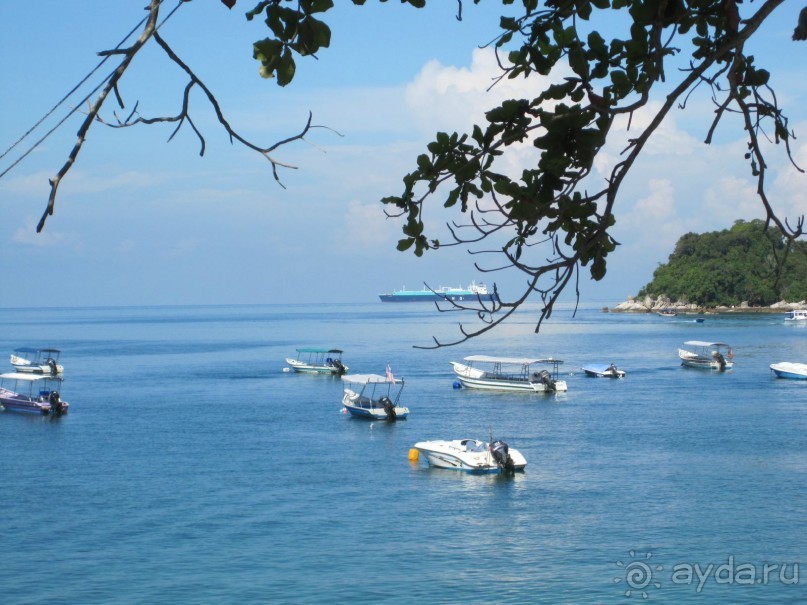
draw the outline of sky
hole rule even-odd
[[[195,0],[182,5],[159,31],[215,95],[231,126],[247,139],[264,146],[300,132],[311,111],[316,126],[304,140],[277,150],[275,158],[296,168],[279,169],[283,187],[274,180],[270,164],[250,149],[231,144],[202,95],[191,95],[191,116],[205,138],[205,155],[200,157],[199,140],[185,124],[169,142],[174,125],[114,129],[95,124],[74,166],[60,185],[55,212],[40,235],[34,231],[50,194],[49,180],[65,163],[85,114],[79,111],[55,128],[118,63],[110,59],[38,128],[0,160],[0,174],[52,128],[54,132],[0,179],[0,307],[372,302],[393,289],[468,285],[472,280],[496,283],[504,299],[520,295],[527,281],[515,271],[480,272],[476,267],[499,268],[501,257],[468,254],[468,247],[442,248],[419,257],[396,251],[401,223],[385,217],[380,199],[403,192],[402,179],[437,131],[465,131],[505,98],[535,95],[549,80],[537,77],[489,87],[496,72],[495,56],[485,45],[496,36],[499,14],[514,14],[498,2],[464,3],[463,21],[457,21],[455,1],[432,1],[425,10],[370,0],[362,8],[342,0],[324,18],[333,31],[331,46],[314,59],[299,59],[296,78],[286,89],[259,77],[251,43],[265,36],[263,22],[243,17],[257,2],[240,0],[232,11],[216,0]],[[714,109],[705,88],[668,117],[621,188],[613,234],[620,245],[609,257],[607,277],[594,283],[584,267],[580,275],[580,300],[615,305],[638,292],[669,257],[680,235],[730,228],[734,221],[764,217],[745,159],[742,132],[729,116],[709,147],[703,144]],[[0,0],[0,154],[9,148],[99,64],[97,52],[115,47],[144,15],[145,0],[105,0],[14,2]],[[771,82],[796,134],[807,132],[807,44],[789,40],[802,3],[785,2],[745,49],[773,73]],[[144,117],[177,114],[186,79],[153,43],[137,57],[120,84],[124,110],[109,102],[102,113],[109,121],[137,109]],[[770,149],[769,194],[777,211],[792,220],[807,211],[807,177],[790,166],[781,148]],[[607,174],[631,134],[625,124],[597,161],[594,179]],[[425,216],[427,228],[440,232],[447,221],[461,219],[436,205]],[[515,148],[506,167],[514,174],[535,159],[528,148]],[[803,136],[792,142],[795,160],[807,167],[807,144]],[[634,127],[648,122],[648,111],[633,116]],[[166,0],[163,17],[176,5]],[[536,263],[547,254],[535,249]],[[742,3],[741,12],[759,5]]]

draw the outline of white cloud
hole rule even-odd
[[[550,79],[536,74],[529,78],[503,79],[493,86],[495,79],[502,73],[492,49],[485,48],[473,50],[470,67],[445,66],[435,59],[426,64],[412,82],[407,85],[405,92],[406,101],[419,128],[430,135],[439,130],[465,132],[482,119],[485,113],[507,99],[531,98],[537,96]]]
[[[352,200],[349,204],[344,219],[343,228],[338,230],[339,235],[334,245],[341,249],[351,249],[354,253],[360,250],[377,250],[395,241],[395,236],[399,229],[398,221],[386,218],[381,203],[363,204],[356,200]]]
[[[75,234],[70,234],[49,229],[45,229],[39,233],[36,232],[36,227],[37,221],[30,219],[22,226],[17,228],[13,233],[11,237],[12,242],[26,246],[32,246],[42,248],[48,248],[68,245],[74,249],[80,249],[82,246],[80,238]]]

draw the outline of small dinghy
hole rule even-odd
[[[780,363],[771,364],[770,368],[778,378],[792,379],[797,380],[807,380],[807,364],[790,362],[778,362]]]
[[[612,363],[609,365],[591,365],[582,368],[586,375],[592,377],[618,378],[622,378],[626,375],[625,371],[618,369],[616,365]]]

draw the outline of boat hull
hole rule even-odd
[[[770,368],[778,378],[797,380],[807,380],[807,364],[784,362],[775,364],[771,364]]]
[[[386,411],[383,407],[367,408],[359,406],[349,405],[344,405],[345,408],[351,417],[372,420],[389,420],[388,415]],[[396,420],[405,420],[409,414],[408,408],[395,406]]]
[[[350,389],[345,389],[342,402],[345,410],[351,417],[369,420],[390,420],[388,412],[381,402],[361,395]],[[393,409],[395,413],[395,420],[403,420],[407,418],[410,410],[406,407],[395,405]]]
[[[490,293],[484,294],[476,294],[470,291],[465,292],[438,294],[427,291],[422,293],[420,292],[402,293],[384,294],[379,295],[381,302],[405,303],[420,302],[437,302],[446,300],[460,302],[474,302],[480,300],[487,302],[496,301],[495,294]]]
[[[495,461],[486,444],[472,440],[439,441],[417,442],[414,446],[425,458],[430,466],[438,468],[474,473],[498,473],[502,471]],[[526,460],[517,449],[509,448],[509,454],[514,464],[514,470],[523,471],[526,465]],[[477,451],[468,451],[467,442],[472,442],[485,447]]]
[[[719,371],[725,371],[733,368],[733,361],[725,360],[723,364],[712,358],[699,355],[683,350],[679,350],[679,356],[682,366],[692,368]]]
[[[32,399],[9,390],[0,388],[0,404],[6,411],[13,412],[18,412],[43,415],[49,415],[52,411],[51,403],[47,400]],[[61,401],[62,411],[59,413],[64,414],[68,413],[69,405],[66,401]]]
[[[346,366],[339,367],[331,365],[320,365],[308,364],[292,358],[285,358],[288,365],[296,372],[302,373],[340,375],[347,373],[348,369]]]
[[[586,375],[590,377],[617,378],[622,378],[626,375],[625,371],[609,369],[606,365],[602,367],[585,367],[581,368]]]
[[[546,384],[538,380],[533,381],[523,378],[507,378],[492,376],[481,370],[456,362],[451,362],[456,376],[464,387],[473,389],[520,392],[564,392],[568,390],[566,382],[561,380],[554,381],[554,390],[549,389]]]

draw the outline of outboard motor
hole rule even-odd
[[[52,358],[48,358],[46,362],[48,366],[50,369],[51,374],[56,375],[58,374],[58,367],[56,361]]]
[[[548,392],[554,392],[556,389],[555,385],[555,381],[551,377],[550,372],[544,369],[539,372],[539,376],[540,382],[544,384]]]
[[[724,371],[726,366],[726,361],[723,355],[718,352],[713,353],[713,358],[717,361],[719,368],[720,371]]]
[[[64,412],[64,405],[60,398],[59,392],[55,390],[50,392],[48,399],[51,407],[51,413],[55,415],[62,415]]]
[[[335,359],[331,361],[331,365],[337,370],[337,373],[341,375],[345,373],[345,367],[339,359]]]
[[[515,472],[514,462],[509,454],[509,447],[507,443],[500,440],[497,440],[490,445],[490,451],[499,468],[508,473],[512,473]]]
[[[388,398],[390,397],[382,396],[379,401],[383,407],[387,415],[387,421],[396,421],[397,417],[395,410],[395,406],[393,402]]]

